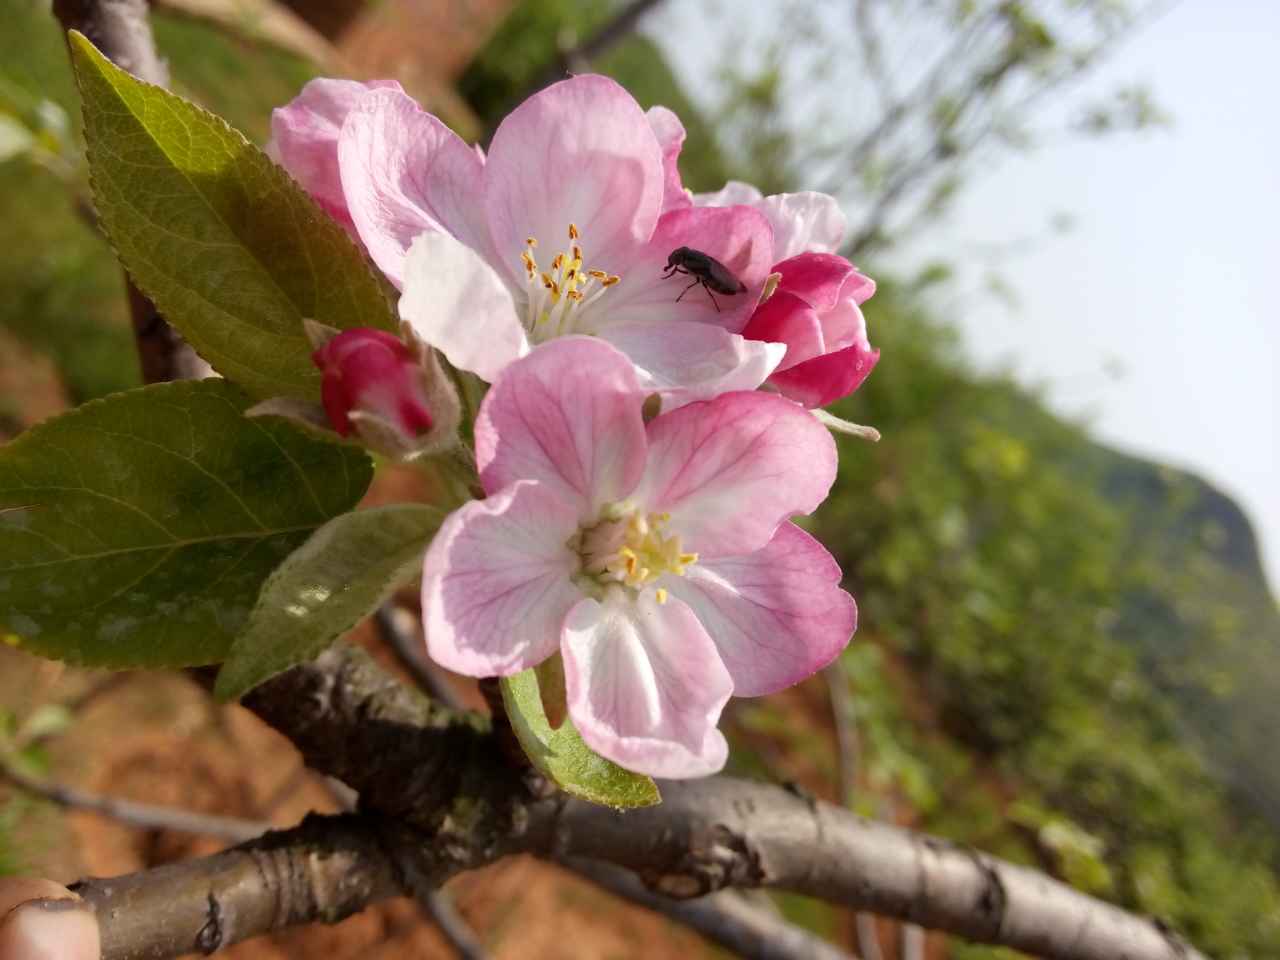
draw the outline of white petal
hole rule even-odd
[[[766,380],[784,358],[786,345],[750,340],[708,324],[676,321],[658,322],[607,325],[598,336],[611,343],[631,359],[637,370],[644,390],[662,395],[664,410],[671,410],[696,400],[709,399],[729,391],[754,390]]]
[[[421,340],[440,350],[455,367],[473,372],[491,383],[505,366],[529,352],[529,344],[509,290],[489,264],[476,252],[446,233],[428,232],[415,239],[405,260],[403,293],[399,305],[400,316]]]

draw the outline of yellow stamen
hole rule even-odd
[[[663,605],[667,602],[669,594],[665,588],[657,588],[655,591],[655,599],[659,605]]]
[[[576,225],[570,222],[568,229],[568,236],[571,241],[577,241],[580,237],[580,233]]]

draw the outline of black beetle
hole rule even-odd
[[[694,285],[701,285],[706,291],[717,311],[720,309],[712,291],[727,295],[734,295],[746,292],[747,288],[726,266],[708,254],[682,245],[669,255],[663,278],[669,278],[677,274],[684,274],[695,278],[676,299],[677,303]]]

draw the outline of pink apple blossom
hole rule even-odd
[[[621,87],[603,76],[583,75],[552,85],[521,104],[499,125],[486,156],[473,149],[398,88],[367,89],[350,101],[348,87],[332,89],[334,102],[324,109],[313,101],[327,91],[310,85],[300,100],[276,112],[278,152],[284,165],[331,208],[344,209],[374,262],[403,293],[400,316],[453,363],[490,381],[509,363],[544,341],[569,334],[591,334],[611,342],[631,358],[648,390],[664,394],[669,407],[729,390],[755,389],[783,357],[783,347],[740,337],[776,256],[768,217],[751,206],[694,207],[691,203],[667,210],[667,200],[685,196],[673,164],[679,148],[669,138],[680,126],[671,111],[645,113]],[[747,288],[745,293],[720,299],[718,308],[708,296],[680,296],[686,284],[662,275],[669,254],[684,245],[719,259]],[[328,148],[320,149],[340,114],[335,151],[341,197],[334,199]],[[292,137],[307,148],[288,149]]]
[[[664,166],[664,190],[663,211],[693,208],[753,207],[766,218],[771,226],[774,262],[779,262],[806,252],[833,253],[841,246],[846,228],[846,219],[836,200],[829,195],[811,191],[765,196],[754,186],[738,181],[730,181],[720,190],[712,193],[692,194],[684,188],[678,170],[678,158],[687,134],[675,113],[663,107],[653,107],[647,114],[650,125],[661,146]]]
[[[400,85],[395,80],[376,80],[365,83],[342,79],[318,78],[307,83],[300,94],[286,106],[272,112],[272,137],[267,149],[332,217],[354,232],[340,178],[337,146],[338,136],[347,115],[365,92],[381,88],[400,90]]]
[[[870,346],[860,305],[874,293],[875,284],[841,256],[822,253],[804,253],[776,265],[773,269],[781,278],[772,295],[756,309],[743,334],[749,338],[787,344],[787,354],[768,382],[783,394],[808,407],[822,407],[855,391],[874,368],[880,354]]]
[[[836,475],[836,449],[828,432],[798,405],[768,392],[733,392],[680,407],[645,423],[641,410],[647,391],[628,357],[598,338],[566,337],[509,364],[493,383],[475,423],[476,458],[486,499],[468,503],[448,518],[426,553],[422,603],[429,650],[436,662],[469,676],[512,675],[562,653],[568,713],[589,747],[626,768],[658,776],[685,777],[713,773],[725,763],[727,746],[715,724],[730,694],[755,697],[795,683],[830,662],[846,645],[855,627],[856,605],[839,587],[840,569],[825,549],[788,519],[812,511],[824,499]]]

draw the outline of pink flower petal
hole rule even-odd
[[[272,140],[267,149],[303,188],[335,219],[353,229],[338,167],[338,137],[345,118],[363,96],[372,90],[382,88],[401,89],[395,80],[377,80],[366,83],[338,79],[318,78],[307,83],[297,97],[286,105],[273,111],[271,120]]]
[[[727,744],[715,724],[732,691],[732,682],[709,637],[689,608],[675,598],[659,606],[650,591],[635,597],[619,593],[601,603],[591,598],[580,601],[566,618],[561,647],[565,665],[566,697],[570,714],[585,742],[596,752],[630,770],[666,778],[700,777],[720,770],[727,759]]]
[[[879,359],[880,351],[857,344],[841,350],[817,357],[784,371],[775,373],[769,381],[784,395],[808,408],[822,407],[855,391],[872,371]]]
[[[729,393],[709,402],[693,403],[654,419],[648,426],[649,455],[645,476],[634,497],[646,510],[671,513],[669,529],[683,538],[685,549],[699,554],[704,560],[750,553],[764,547],[787,517],[812,512],[825,498],[836,475],[836,449],[829,432],[801,407],[781,397],[763,393]]]
[[[485,256],[491,248],[479,201],[484,165],[479,156],[449,129],[400,90],[381,90],[364,96],[346,118],[338,143],[339,168],[352,219],[374,262],[398,288],[402,285],[404,259],[411,242],[424,231],[446,231]]]
[[[688,207],[663,214],[651,241],[628,263],[615,269],[623,279],[600,303],[607,308],[610,323],[627,323],[653,319],[657,315],[664,319],[710,323],[733,332],[740,332],[758,299],[773,260],[770,225],[761,213],[746,206],[711,208]],[[684,245],[718,259],[734,277],[747,287],[746,292],[735,294],[712,293],[693,283],[695,277],[679,274],[664,277],[671,252]]]
[[[806,252],[832,253],[841,247],[846,229],[846,219],[836,200],[828,195],[815,192],[771,195],[757,205],[768,219],[774,231],[774,249],[775,261],[782,261]]]
[[[784,370],[824,353],[826,348],[822,323],[813,307],[798,296],[786,291],[779,289],[753,313],[743,333],[748,339],[786,344],[786,354],[777,369]]]
[[[856,627],[857,611],[852,597],[840,588],[841,571],[833,558],[820,543],[792,523],[783,523],[767,546],[749,555],[699,563],[688,568],[686,577],[667,577],[663,581],[672,595],[684,601],[692,609],[716,645],[734,683],[734,696],[760,696],[785,688],[815,673],[832,661],[847,644]]]
[[[636,366],[643,392],[661,394],[665,411],[696,400],[711,399],[725,392],[757,389],[780,363],[786,348],[779,344],[756,342],[765,338],[746,339],[709,324],[675,321],[655,322],[611,324],[600,331],[599,337],[620,349]]]
[[[421,340],[442,351],[453,366],[474,372],[489,383],[510,363],[529,352],[529,344],[510,293],[493,268],[472,249],[446,233],[430,232],[419,235],[410,248],[404,264],[403,293],[399,302],[399,314]]]
[[[678,158],[686,137],[686,131],[676,114],[664,106],[654,106],[647,111],[646,116],[663,152],[664,178],[663,212],[692,206],[693,201],[683,186],[678,169]]]
[[[430,656],[444,667],[469,676],[511,675],[535,665],[556,651],[565,616],[582,595],[570,581],[580,562],[565,545],[577,526],[577,514],[553,493],[530,482],[511,486],[483,500],[469,502],[447,518],[428,549],[424,563],[422,594],[424,624]]]
[[[577,511],[583,521],[594,520],[605,503],[621,500],[632,492],[644,470],[645,436],[641,409],[645,396],[631,362],[613,347],[594,338],[564,337],[546,343],[506,368],[494,383],[482,405],[475,427],[476,458],[483,487],[489,493],[520,480],[535,480]]]
[[[580,229],[588,267],[617,273],[632,249],[650,237],[661,208],[664,185],[662,150],[641,108],[621,86],[603,76],[583,75],[557,83],[530,97],[502,121],[492,140],[484,169],[485,207],[498,263],[517,287],[527,282],[520,259],[528,237],[536,238],[549,257],[567,248],[570,223]]]
[[[858,305],[866,301],[875,291],[874,281],[860,274],[848,260],[837,255],[824,253],[805,253],[777,263],[771,270],[781,274],[779,289],[798,295],[821,312],[833,309],[841,299],[853,299]]]

